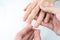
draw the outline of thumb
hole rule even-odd
[[[34,32],[34,40],[41,40],[40,35],[40,30],[36,29]]]
[[[41,9],[46,12],[56,14],[58,12],[58,8],[52,7],[50,7],[40,6]]]

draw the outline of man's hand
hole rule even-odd
[[[15,40],[34,40],[32,39],[37,40],[41,40],[40,36],[40,32],[37,28],[35,31],[30,24],[27,25],[25,25],[27,26],[18,33],[17,34]]]

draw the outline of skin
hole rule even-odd
[[[40,30],[36,29],[35,31],[29,23],[27,26],[26,24],[26,27],[19,32],[17,33],[16,38],[15,40],[34,40],[32,39],[37,40],[41,40],[40,35]]]
[[[29,5],[24,9],[26,12],[23,18],[24,21],[26,21],[26,22],[31,23],[33,19],[33,20],[36,19],[38,17],[37,21],[36,20],[35,27],[38,27],[42,23],[43,20],[45,23],[48,23],[50,17],[50,14],[49,14],[41,10],[40,5],[41,4],[42,0],[33,0],[33,2],[29,4]],[[45,17],[45,14],[46,14],[46,17]],[[39,12],[39,14],[38,13]],[[33,8],[32,8],[33,7]],[[38,15],[39,15],[39,16]],[[40,21],[40,22],[39,22]]]
[[[47,7],[40,5],[40,2],[36,3],[38,4],[34,4],[37,5],[33,8],[29,8],[33,11],[29,11],[31,12],[27,15],[25,13],[25,15],[23,18],[26,22],[31,23],[34,18],[36,20],[35,27],[38,27],[40,25],[46,26],[48,28],[52,30],[57,34],[60,35],[60,26],[59,28],[60,24],[60,8],[48,7]],[[27,11],[26,13],[30,12],[28,11],[26,10],[30,7],[27,7],[25,11]],[[32,5],[27,5],[30,6],[32,7]],[[25,18],[26,15],[28,17]],[[36,1],[37,0],[35,0],[35,1]],[[34,3],[34,2],[33,1],[33,3]],[[48,13],[49,13],[49,14],[48,15]]]
[[[60,8],[52,7],[46,7],[41,5],[40,7],[43,11],[48,12],[55,15],[60,22]]]
[[[50,29],[56,33],[58,35],[60,35],[60,22],[54,15],[52,19],[50,19],[49,23],[46,23],[42,22],[42,24],[40,24]]]
[[[48,27],[54,31],[55,33],[56,31],[56,34],[60,35],[60,8],[50,7],[40,6],[43,11],[48,12],[51,14],[54,14],[54,16],[51,16],[51,21],[50,19],[51,23],[49,23],[53,25],[49,25],[48,24],[46,25],[44,26],[48,26],[47,25],[49,26]],[[44,25],[44,24],[43,22],[42,25]]]
[[[29,5],[28,3],[27,7],[25,7],[24,11],[26,11],[25,16],[24,14],[23,20],[26,21],[26,20],[30,21],[28,18],[31,13],[32,10],[34,9],[36,9],[36,6],[38,3],[39,0],[33,0]],[[37,6],[37,7],[38,7],[39,6]],[[39,9],[37,9],[37,10],[38,10]],[[36,10],[34,10],[34,11],[35,11]],[[30,18],[31,18],[31,17],[30,16]]]

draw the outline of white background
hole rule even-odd
[[[22,21],[22,17],[24,14],[24,10],[23,12],[24,7],[32,0],[0,0],[0,40],[14,40],[16,33],[20,31],[24,26],[26,24]],[[42,40],[60,40],[60,37],[58,36],[52,31],[42,26],[40,27]],[[59,6],[59,4],[60,3],[55,3],[58,4],[57,6]]]

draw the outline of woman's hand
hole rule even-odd
[[[60,27],[59,27],[60,26],[60,8],[54,8],[54,7],[43,7],[43,6],[37,4],[37,5],[34,7],[34,9],[32,10],[32,12],[30,11],[30,14],[28,15],[28,17],[26,17],[26,20],[28,22],[31,23],[34,18],[37,20],[36,24],[33,26],[38,27],[40,24],[49,28],[52,29],[53,31],[56,32],[56,34],[60,35]],[[53,19],[51,20],[51,18]],[[52,14],[52,17],[51,17]],[[42,11],[41,11],[42,10]],[[27,14],[26,14],[27,15]],[[25,16],[24,16],[25,17]],[[25,19],[25,18],[24,19]]]
[[[35,4],[33,1],[31,5],[30,3],[30,7],[28,4],[27,8],[24,9],[27,11],[24,16],[23,18],[24,20],[25,21],[29,23],[31,23],[33,19],[37,19],[35,25],[35,27],[38,27],[44,20],[45,23],[49,23],[48,22],[50,18],[50,14],[49,14],[45,12],[40,9],[40,5],[42,2],[42,0],[35,0]],[[33,5],[33,3],[34,3],[34,4]],[[32,9],[32,7],[33,7],[33,8]],[[29,11],[28,12],[28,10],[29,10]]]
[[[49,20],[49,24],[48,22],[47,24],[43,22],[42,25],[43,25],[53,30],[56,34],[60,35],[60,8],[51,7],[47,7],[41,6],[40,7],[42,10],[51,14],[53,14],[51,17],[50,22]]]
[[[41,40],[40,35],[40,31],[38,29],[34,30],[30,24],[27,24],[25,28],[23,29],[18,33],[17,34],[15,40],[34,40],[32,39],[37,40]]]
[[[24,10],[25,12],[26,10],[25,16],[24,14],[23,20],[26,21],[29,16],[30,15],[32,10],[35,8],[38,3],[39,0],[32,0],[32,2],[27,5]]]
[[[40,7],[43,11],[48,12],[55,15],[60,22],[60,8],[50,7],[40,6]]]

